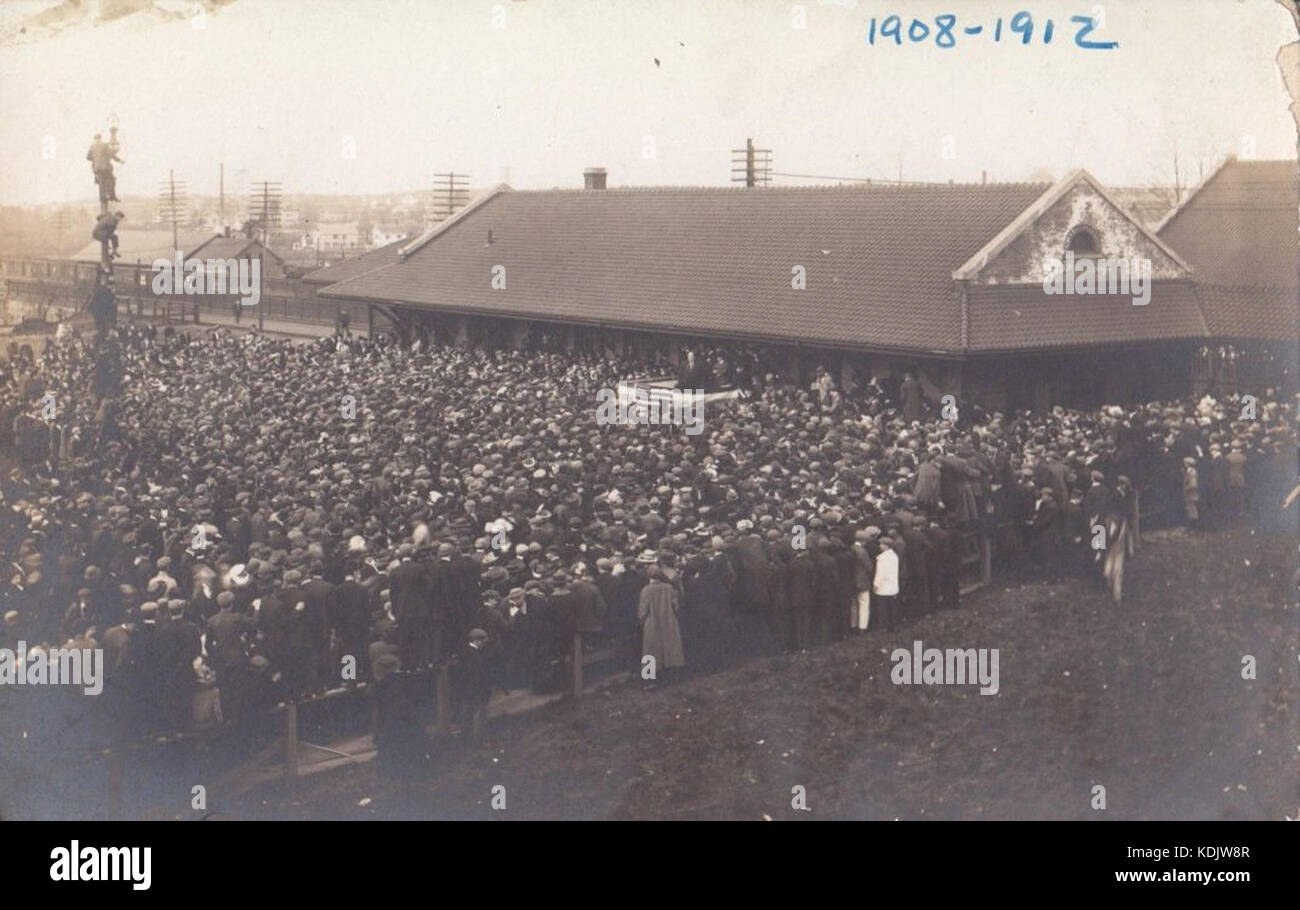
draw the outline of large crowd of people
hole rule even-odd
[[[1095,573],[1128,548],[1136,505],[1198,528],[1277,514],[1297,475],[1296,402],[1259,391],[1257,401],[1194,399],[1083,411],[992,413],[964,404],[950,420],[926,401],[914,376],[887,390],[874,381],[844,387],[823,370],[811,386],[793,383],[758,348],[698,349],[685,361],[692,382],[709,373],[740,391],[708,403],[698,436],[671,425],[607,425],[596,420],[598,392],[660,366],[638,358],[538,349],[492,351],[339,335],[308,344],[219,330],[196,334],[128,324],[91,338],[72,333],[36,351],[12,347],[0,373],[0,452],[4,457],[0,647],[102,647],[107,663],[104,697],[125,729],[156,732],[241,719],[283,700],[445,663],[452,663],[460,704],[480,707],[493,690],[561,687],[574,636],[656,679],[718,668],[742,655],[806,649],[959,605],[961,582],[983,533],[1005,566],[1018,560],[1033,571]],[[1108,551],[1094,545],[1098,525],[1113,534]]]

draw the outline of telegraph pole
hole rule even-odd
[[[253,186],[250,209],[258,211],[257,219],[262,229],[262,247],[269,249],[272,229],[279,227],[281,211],[282,183],[264,180]],[[263,302],[258,303],[258,331],[264,330],[264,318],[266,307]],[[260,281],[265,282],[265,275],[262,273]],[[264,298],[259,297],[259,302]]]
[[[176,181],[174,172],[169,170],[169,178],[160,185],[159,196],[159,213],[163,219],[170,222],[172,229],[174,251],[185,252],[180,250],[178,229],[181,219],[185,216],[187,206],[186,197],[187,193],[185,181]]]
[[[747,188],[753,188],[759,185],[767,186],[770,182],[772,149],[761,149],[755,148],[752,138],[747,138],[745,149],[732,149],[732,182],[738,183],[743,182]]]
[[[258,212],[257,221],[262,229],[261,243],[265,246],[270,247],[270,234],[273,227],[278,228],[281,208],[282,183],[270,181],[262,181],[254,185],[250,198],[250,209]]]
[[[440,221],[447,219],[468,202],[469,174],[448,173],[435,173],[433,211],[434,221]]]

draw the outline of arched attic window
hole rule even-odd
[[[1076,257],[1100,255],[1101,250],[1100,242],[1096,233],[1091,227],[1080,225],[1071,230],[1066,242],[1066,252],[1072,252]]]

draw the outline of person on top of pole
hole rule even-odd
[[[99,198],[101,203],[120,201],[115,193],[115,178],[113,170],[113,160],[123,164],[112,144],[103,141],[102,134],[96,133],[85,159],[90,161],[96,182],[99,187]]]

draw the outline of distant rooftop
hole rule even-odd
[[[119,264],[134,264],[137,260],[146,265],[151,265],[154,260],[160,258],[173,259],[176,253],[172,230],[132,229],[120,225],[117,231],[119,243]],[[209,231],[181,231],[177,237],[182,253],[187,255],[193,250],[216,235]],[[71,261],[99,263],[101,255],[101,244],[92,240],[70,257]]]

